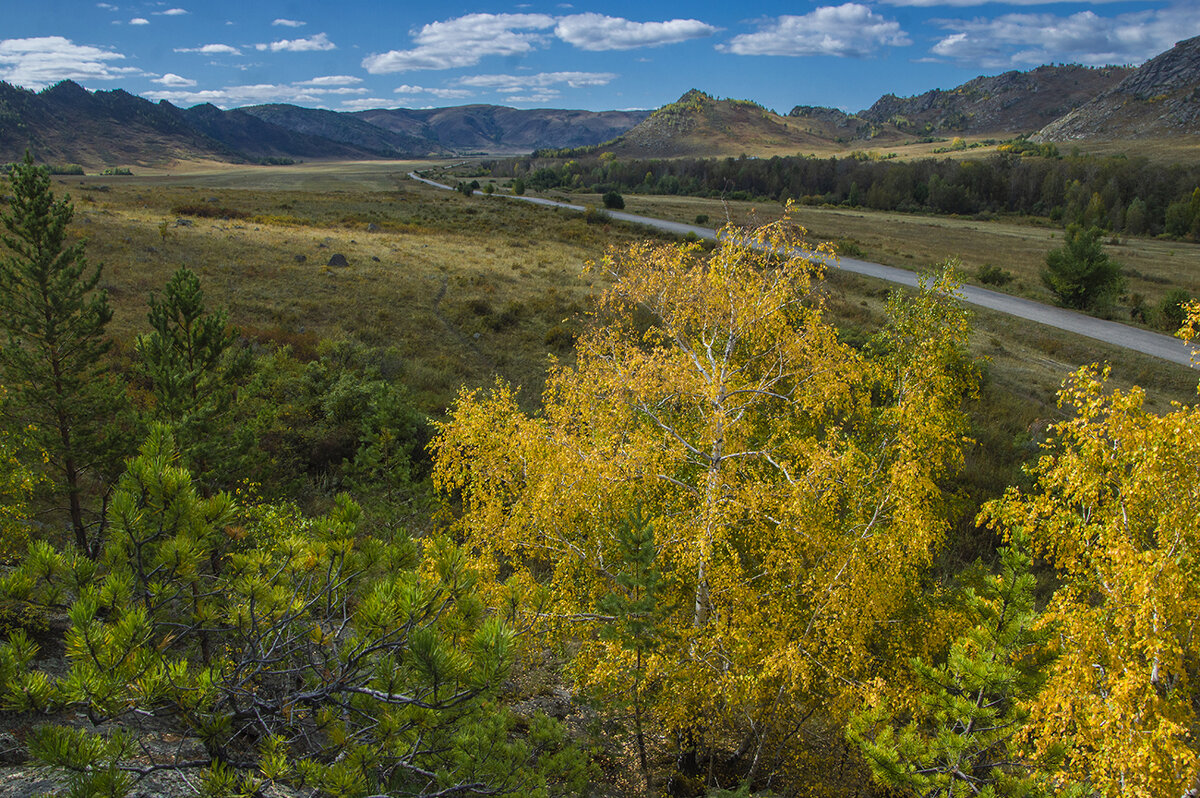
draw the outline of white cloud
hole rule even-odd
[[[87,45],[78,45],[60,35],[17,39],[0,40],[0,79],[31,89],[40,89],[64,79],[89,81],[102,80],[114,80],[126,76],[143,74],[142,70],[130,67],[117,67],[108,62],[124,60],[125,56],[120,53]]]
[[[362,79],[354,76],[342,75],[331,75],[329,76],[319,76],[305,81],[301,81],[294,84],[300,86],[341,86],[361,83]]]
[[[416,46],[408,50],[393,50],[385,53],[368,55],[362,62],[362,66],[374,75],[426,69],[446,69],[476,65],[483,57],[492,55],[517,56],[526,54],[545,43],[547,37],[537,32],[555,26],[555,18],[541,14],[504,14],[475,13],[452,19],[430,23],[411,33]]]
[[[276,18],[271,24],[274,26],[282,26],[294,28],[305,26],[307,23],[304,21],[295,20],[283,18]]]
[[[994,3],[1016,6],[1047,5],[1050,0],[880,0],[880,2],[893,6],[914,7],[968,7]],[[1120,2],[1126,2],[1126,0],[1054,0],[1054,2],[1067,3],[1078,3],[1096,5]],[[1144,1],[1148,3],[1152,0],[1133,0],[1133,2]]]
[[[619,76],[614,73],[567,72],[547,72],[527,75],[508,75],[504,74],[476,75],[462,78],[457,82],[461,85],[495,90],[502,93],[514,93],[531,89],[546,89],[557,84],[565,83],[572,88],[606,85]],[[534,92],[540,95],[544,92]]]
[[[190,12],[185,9],[177,7],[174,7],[163,11],[151,12],[155,15],[170,16],[180,16],[189,14]]]
[[[115,12],[119,10],[118,6],[104,2],[99,2],[95,4],[99,8],[106,10]]]
[[[404,84],[394,89],[394,93],[409,96],[414,96],[420,94],[428,94],[443,99],[461,99],[473,96],[473,92],[463,89],[441,88],[435,88]]]
[[[189,105],[211,103],[223,108],[229,108],[253,104],[276,103],[299,103],[321,107],[330,97],[366,94],[368,90],[361,88],[326,88],[294,84],[257,84],[226,86],[220,89],[195,91],[167,90],[146,92],[143,96],[156,100],[164,99],[177,104]]]
[[[173,73],[166,73],[159,78],[153,79],[151,82],[157,83],[169,87],[190,87],[196,85],[196,81],[178,75]]]
[[[669,21],[640,23],[617,17],[612,17],[594,13],[584,13],[561,18],[555,28],[555,36],[581,49],[591,51],[621,50],[642,47],[654,47],[709,36],[717,32],[717,28],[695,19],[674,19]]]
[[[370,110],[382,108],[395,107],[395,101],[389,99],[370,97],[343,101],[340,105],[341,109],[345,111],[353,111]]]
[[[761,23],[759,32],[737,35],[728,44],[718,45],[717,50],[740,55],[750,55],[867,57],[883,46],[906,46],[913,43],[897,21],[887,19],[860,3],[846,3],[840,6],[823,6],[803,16],[787,15]]]
[[[129,20],[129,24],[137,26],[150,24],[149,20],[145,18],[137,17]]]
[[[212,43],[194,48],[175,48],[174,52],[183,53],[197,53],[209,55],[242,55],[239,49],[229,45],[217,43]]]
[[[336,49],[336,45],[328,39],[327,34],[322,32],[311,37],[289,40],[281,40],[267,44],[255,44],[256,49],[261,50],[296,52],[326,51]]]
[[[545,90],[526,95],[516,95],[504,97],[504,101],[508,103],[538,104],[542,104],[554,101],[558,98],[559,92],[552,90]]]
[[[1200,7],[1176,7],[1121,14],[1111,17],[1102,17],[1089,10],[1066,16],[1047,14],[1007,14],[992,19],[940,20],[937,24],[951,32],[930,49],[933,55],[967,65],[992,69],[1024,67],[1046,63],[1071,62],[1095,66],[1110,64],[1136,64],[1170,48],[1177,41],[1200,32]]]

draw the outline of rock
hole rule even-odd
[[[174,226],[179,227],[190,227],[194,225],[194,222],[190,219],[180,217],[175,220]]]
[[[381,229],[377,224],[373,223],[369,223],[366,229],[369,232],[377,232]]]
[[[218,197],[209,197],[206,201],[210,203],[217,203],[220,201]]]
[[[298,254],[294,256],[295,263],[304,263],[307,259],[306,255]]]
[[[380,258],[376,256],[372,256],[372,258],[371,258],[373,262],[380,262]]]
[[[27,748],[11,733],[0,733],[0,765],[19,765],[28,761],[30,757]]]
[[[329,259],[327,266],[332,267],[348,267],[350,264],[344,255],[340,253],[334,253]]]

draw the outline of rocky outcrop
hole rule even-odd
[[[1043,66],[1026,72],[1012,71],[999,75],[978,77],[950,90],[933,90],[907,99],[887,94],[858,116],[877,124],[891,123],[909,134],[1000,134],[1011,135],[1033,132],[1120,82],[1132,70],[1122,67],[1091,68],[1075,65],[1063,66]]]
[[[1181,42],[1133,71],[1117,85],[1044,127],[1033,139],[1044,142],[1066,142],[1074,140],[1132,140],[1168,136],[1200,136],[1200,36]]]

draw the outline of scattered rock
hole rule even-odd
[[[217,203],[220,201],[218,197],[209,197],[206,201],[210,203]]]
[[[306,255],[298,254],[294,256],[295,263],[304,263],[307,259]]]
[[[29,760],[29,753],[25,746],[11,733],[0,733],[0,765],[20,765]]]
[[[350,264],[344,255],[340,253],[334,253],[330,258],[327,264],[330,267],[348,267]]]
[[[473,334],[473,339],[477,341],[481,338],[481,333],[477,332]]]
[[[179,227],[189,227],[194,226],[193,220],[180,217],[175,220],[174,226]]]
[[[366,228],[368,232],[377,232],[381,229],[377,224],[372,222],[368,224]]]
[[[326,243],[322,242],[323,243],[318,243],[317,246],[319,248],[327,248],[328,246]]]
[[[380,258],[376,256],[372,256],[372,258],[371,258],[373,262],[380,262]]]

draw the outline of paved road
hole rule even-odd
[[[1191,349],[1180,339],[998,292],[964,284],[958,291],[961,299],[967,303],[1077,334],[1120,347],[1184,365],[1191,365]],[[842,257],[835,264],[842,270],[912,287],[918,285],[918,276],[915,272],[856,259]],[[663,220],[617,211],[607,211],[612,218],[643,225],[681,235],[694,233],[697,237],[716,240],[716,231],[710,228]],[[493,195],[550,207],[558,207],[582,212],[586,207],[535,197],[508,195]],[[410,172],[409,177],[435,187],[452,190],[450,186],[421,177],[415,172]]]

